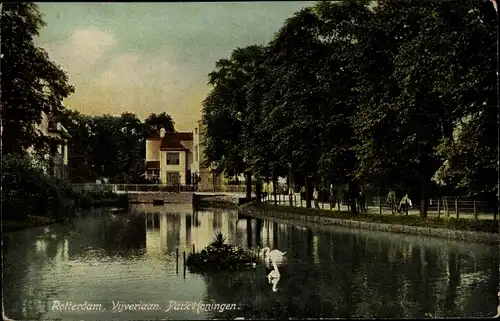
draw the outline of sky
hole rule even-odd
[[[75,87],[75,93],[64,101],[65,107],[92,115],[107,114],[118,115],[124,112],[133,112],[143,119],[152,113],[167,112],[174,118],[176,131],[192,131],[195,121],[200,119],[202,102],[210,88],[207,84],[209,72],[214,70],[217,59],[228,57],[233,49],[255,44],[267,44],[287,19],[299,10],[315,2],[297,2],[155,3],[38,3],[47,26],[42,29],[35,43],[47,50],[51,59],[67,71],[70,83]]]

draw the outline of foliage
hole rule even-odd
[[[49,60],[47,52],[41,48],[35,46],[34,39],[39,33],[40,28],[45,25],[35,3],[3,3],[1,15],[1,33],[2,37],[1,48],[2,92],[1,99],[3,124],[2,147],[2,153],[5,154],[17,152],[18,153],[33,145],[38,149],[47,145],[48,138],[40,134],[33,125],[42,122],[42,111],[48,114],[57,113],[63,109],[62,100],[70,95],[75,89],[67,83],[68,78],[65,72],[58,66]]]
[[[219,172],[233,173],[250,172],[257,178],[267,179],[277,175],[302,179],[305,185],[349,184],[350,194],[355,197],[359,182],[370,182],[385,190],[398,186],[421,193],[421,217],[427,216],[427,200],[433,188],[431,178],[437,176],[440,183],[454,186],[465,194],[494,196],[496,163],[496,140],[487,138],[496,137],[495,80],[495,16],[491,3],[467,1],[458,3],[429,1],[379,1],[374,5],[368,1],[349,0],[340,2],[323,1],[301,10],[288,19],[269,43],[263,47],[252,46],[234,51],[229,59],[220,59],[210,77],[214,87],[205,100],[202,118],[207,127],[206,144],[206,162],[216,167]],[[460,134],[453,136],[460,126]]]
[[[213,242],[198,253],[189,253],[186,263],[189,269],[193,271],[200,272],[234,269],[241,269],[246,268],[256,262],[256,256],[251,252],[225,243],[226,237],[219,231],[215,236]]]
[[[5,218],[21,219],[31,215],[48,216],[58,220],[64,216],[70,215],[77,204],[77,194],[66,181],[49,176],[39,169],[33,166],[31,160],[25,155],[15,154],[2,157],[2,203]]]
[[[145,119],[144,123],[152,129],[151,133],[159,133],[162,127],[163,128],[164,128],[166,132],[174,132],[174,124],[175,124],[171,116],[165,112],[163,112],[159,114],[152,113]]]
[[[133,113],[124,113],[119,116],[104,115],[98,116],[89,116],[81,114],[79,112],[66,109],[59,115],[58,120],[65,126],[72,137],[69,143],[70,179],[76,182],[91,182],[103,177],[109,178],[111,182],[120,183],[143,183],[144,179],[141,177],[145,170],[145,141],[148,135],[157,134],[157,128],[162,121],[169,125],[168,130],[173,130],[173,123],[169,114],[163,113],[158,115],[152,114],[143,122]]]

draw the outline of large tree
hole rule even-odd
[[[37,131],[34,125],[42,121],[42,111],[48,114],[60,112],[63,108],[62,101],[75,90],[69,85],[67,76],[63,70],[50,60],[46,51],[34,45],[34,39],[39,33],[40,28],[45,25],[35,3],[3,3],[1,10],[1,51],[3,56],[1,60],[1,99],[3,126],[2,145],[4,153],[22,152],[30,146],[43,147],[48,139]]]
[[[355,122],[356,132],[360,140],[357,150],[360,161],[359,174],[395,182],[400,181],[414,187],[417,182],[421,189],[420,216],[427,216],[427,202],[431,178],[443,162],[435,150],[443,139],[450,139],[453,133],[453,126],[457,120],[482,103],[478,94],[485,90],[475,84],[477,78],[483,78],[477,70],[477,50],[488,37],[478,40],[481,27],[473,8],[481,5],[469,2],[459,3],[424,1],[402,3],[394,1],[380,1],[368,32],[360,44],[359,59],[359,92],[362,104]]]
[[[207,128],[204,140],[206,163],[214,166],[216,171],[225,173],[230,176],[237,174],[244,173],[246,178],[246,197],[251,198],[252,180],[252,170],[248,157],[245,152],[246,142],[253,134],[253,123],[248,122],[249,112],[247,97],[247,87],[257,67],[263,59],[264,55],[262,46],[251,46],[244,48],[238,48],[233,51],[229,59],[220,59],[216,64],[216,70],[209,74],[209,83],[214,87],[205,100],[203,106],[203,121]]]

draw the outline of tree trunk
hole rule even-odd
[[[305,190],[306,204],[306,208],[311,208],[311,192],[310,194],[311,186],[311,181],[307,174],[306,174],[304,178],[305,180]]]
[[[262,182],[259,178],[257,181],[256,179],[256,203],[261,203],[262,191]]]
[[[356,202],[359,195],[358,186],[357,184],[351,181],[350,180],[348,187],[349,190],[348,191],[350,207],[351,213],[355,215],[357,214],[357,202]]]
[[[421,180],[421,191],[420,210],[420,217],[422,218],[426,218],[428,213],[428,185],[429,183],[427,179],[423,178]]]
[[[273,171],[272,180],[273,189],[272,193],[274,198],[275,207],[276,206],[278,205],[277,196],[277,183],[278,179],[276,174]]]
[[[494,220],[497,220],[498,216],[498,198],[496,194],[496,189],[494,193],[493,191],[492,197],[494,208],[493,207]]]
[[[251,173],[247,172],[248,173],[245,173],[246,191],[246,199],[249,200],[251,199],[252,187],[252,180]]]

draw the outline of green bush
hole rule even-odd
[[[36,167],[30,159],[25,155],[4,155],[2,158],[2,199],[5,219],[21,220],[25,219],[29,215],[34,215],[45,216],[59,219],[71,215],[78,204],[78,194],[67,181],[52,177],[44,173],[41,169]]]
[[[241,248],[233,247],[232,245],[224,243],[226,239],[220,231],[215,236],[214,241],[208,246],[198,253],[193,253],[189,254],[186,263],[191,272],[197,272],[214,271],[221,270],[247,268],[255,263],[257,258],[252,252]]]

